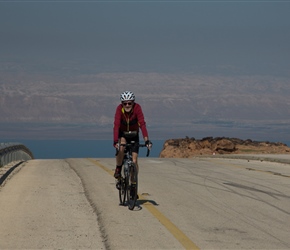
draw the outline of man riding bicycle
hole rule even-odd
[[[119,146],[122,144],[126,144],[127,141],[134,141],[135,143],[132,150],[132,158],[138,169],[138,160],[139,146],[138,148],[139,140],[139,127],[141,131],[146,145],[149,150],[152,144],[149,140],[149,138],[143,113],[141,106],[137,103],[135,103],[135,96],[133,92],[129,91],[125,91],[120,95],[121,104],[118,105],[116,109],[114,121],[113,138],[114,136],[114,147],[119,151],[116,157],[116,167],[114,176],[117,180],[121,175],[122,166],[124,154],[124,146]]]

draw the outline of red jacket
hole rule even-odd
[[[147,131],[146,124],[141,106],[139,104],[135,103],[134,102],[134,106],[132,108],[131,112],[127,113],[125,111],[122,105],[123,104],[121,104],[117,106],[114,120],[114,142],[118,141],[119,135],[119,131],[139,131],[139,127],[141,129],[143,137],[148,137],[148,133]]]

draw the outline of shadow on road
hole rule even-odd
[[[4,184],[3,183],[10,174],[19,166],[24,162],[22,161],[18,163],[12,167],[7,171],[0,177],[0,185]]]
[[[141,205],[148,203],[149,203],[155,206],[159,206],[160,205],[153,200],[143,199],[139,200],[138,199],[138,204]]]

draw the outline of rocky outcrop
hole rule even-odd
[[[266,142],[253,141],[249,139],[243,140],[237,138],[217,137],[215,138],[211,137],[207,137],[200,140],[196,140],[195,138],[189,138],[188,137],[181,139],[170,139],[165,141],[164,145],[159,157],[164,158],[187,158],[199,155],[229,154],[290,154],[290,148],[285,144],[278,142],[272,142],[264,141]]]

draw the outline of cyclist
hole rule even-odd
[[[149,140],[149,138],[143,113],[141,106],[135,102],[135,96],[133,92],[129,91],[124,91],[120,96],[121,104],[118,105],[116,109],[114,121],[113,138],[114,136],[114,147],[119,150],[119,152],[116,157],[116,167],[114,176],[117,180],[121,175],[122,166],[124,154],[124,147],[118,145],[124,144],[128,141],[134,141],[135,143],[132,150],[132,160],[136,165],[138,170],[138,155],[139,149],[138,145],[139,141],[139,127],[141,131],[146,145],[149,150],[152,144]]]

